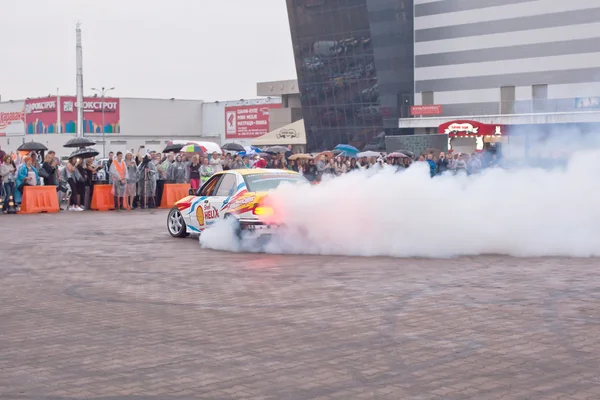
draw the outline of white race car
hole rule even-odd
[[[309,182],[305,177],[293,171],[274,169],[243,169],[241,170],[228,170],[216,174],[203,184],[196,194],[184,198],[178,201],[168,214],[167,225],[169,233],[174,237],[185,237],[191,234],[198,234],[218,221],[227,218],[235,218],[238,236],[244,230],[253,232],[255,237],[270,233],[273,226],[271,222],[274,212],[266,200],[268,192],[275,189],[285,182],[296,184]]]

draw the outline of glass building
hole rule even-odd
[[[398,119],[409,115],[409,108],[413,103],[414,85],[413,6],[413,0],[287,0],[288,12],[307,138],[307,151],[331,149],[338,144],[350,144],[359,148],[384,149],[384,135],[399,135]]]

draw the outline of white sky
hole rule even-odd
[[[58,87],[61,94],[75,94],[75,28],[77,20],[82,21],[84,89],[89,96],[91,87],[116,87],[112,95],[118,97],[143,97],[201,99],[206,101],[239,99],[256,97],[256,82],[296,78],[285,0],[279,0],[53,0],[1,0],[0,31],[2,54],[0,65],[0,93],[2,101],[55,94]]]

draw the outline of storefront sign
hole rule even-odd
[[[120,102],[118,98],[105,98],[103,102],[100,98],[84,98],[84,133],[89,134],[102,134],[102,123],[104,117],[104,130],[105,134],[120,133]],[[61,124],[65,133],[75,133],[77,129],[77,122],[76,97],[61,97]]]
[[[76,97],[67,96],[58,98],[54,97],[26,100],[25,105],[26,134],[77,133],[77,118]],[[107,98],[103,101],[95,97],[91,98],[84,98],[84,124],[83,131],[87,134],[102,134],[102,123],[104,117],[104,130],[106,134],[120,133],[120,102],[118,98]]]
[[[263,104],[259,105],[231,106],[225,108],[226,139],[252,138],[264,135],[270,131],[269,126],[269,120],[270,110],[274,108],[281,108],[281,104]]]
[[[6,103],[0,105],[0,136],[8,136],[25,135],[25,111],[23,103]]]
[[[412,116],[419,115],[440,115],[442,112],[442,106],[440,105],[420,105],[416,106],[411,106],[410,109],[410,113]]]
[[[461,120],[444,123],[440,125],[438,129],[439,133],[447,134],[451,136],[477,136],[502,135],[502,125],[486,124],[480,123],[476,121]]]
[[[57,116],[57,97],[47,97],[49,98],[29,99],[25,101],[25,111],[26,133],[31,134],[58,133]]]

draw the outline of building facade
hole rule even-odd
[[[161,151],[170,140],[208,141],[221,144],[231,140],[249,146],[251,140],[270,131],[269,109],[278,110],[281,106],[281,97],[272,97],[231,101],[206,102],[199,100],[105,97],[104,102],[98,97],[84,97],[84,135],[96,142],[96,148],[102,157],[112,151],[137,151],[140,147]],[[0,148],[5,151],[14,151],[26,141],[38,142],[55,151],[61,156],[67,155],[72,151],[61,147],[76,135],[77,127],[75,96],[51,96],[41,98],[0,102]],[[236,109],[247,121],[238,121],[245,129],[233,133],[234,139],[228,139],[227,114]]]
[[[588,100],[600,96],[600,3],[596,0],[574,0],[566,2],[553,0],[525,0],[437,1],[415,0],[415,105],[441,105],[440,115],[449,116],[570,112],[599,107],[597,103]]]
[[[410,114],[398,119],[402,134],[445,134],[449,137],[448,148],[458,151],[482,150],[490,143],[509,143],[510,154],[519,157],[534,155],[558,136],[567,148],[569,140],[564,137],[573,134],[571,142],[592,142],[581,137],[597,134],[600,128],[600,3],[595,0],[574,0],[566,2],[551,0],[482,0],[478,1],[438,0],[415,0],[414,11],[415,92]],[[396,138],[387,138],[388,144],[397,142]]]
[[[413,60],[413,0],[287,0],[288,12],[307,138],[307,151],[314,151],[332,148],[340,143],[363,147],[369,142],[384,135],[398,134],[398,119],[410,106],[414,97]]]

